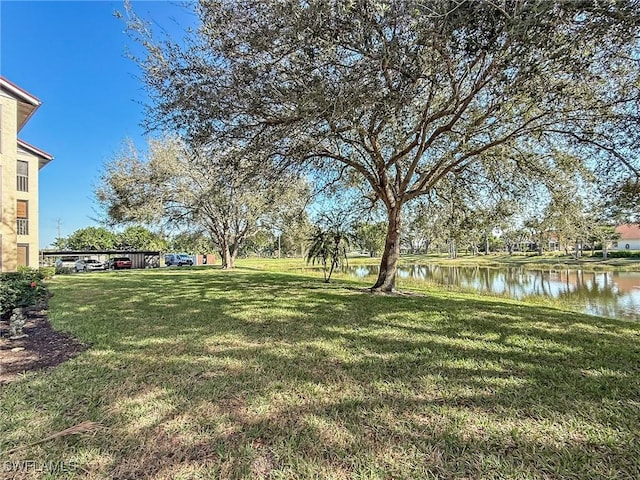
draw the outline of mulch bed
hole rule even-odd
[[[0,384],[7,383],[17,379],[22,374],[29,371],[53,367],[76,356],[89,347],[79,342],[67,334],[55,331],[52,327],[46,315],[46,311],[29,312],[24,328],[24,332],[28,337],[16,340],[8,340],[9,320],[0,320]]]

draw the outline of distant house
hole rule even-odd
[[[560,242],[557,233],[553,232],[548,232],[548,250],[551,251],[559,251],[560,249]]]
[[[0,214],[2,222],[0,233],[0,271],[15,271],[19,265],[37,268],[39,264],[38,251],[38,171],[54,158],[51,155],[36,147],[18,138],[18,134],[41,104],[40,100],[0,75]]]
[[[613,242],[611,250],[640,250],[640,224],[623,224],[615,227],[615,232],[619,235],[619,239]]]

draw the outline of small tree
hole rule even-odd
[[[434,199],[420,199],[420,200],[406,206],[405,214],[406,220],[403,227],[402,235],[411,253],[429,253],[429,248],[435,244],[444,243],[445,239],[448,234],[448,224],[447,226],[443,205]]]
[[[370,257],[378,256],[382,252],[385,243],[386,225],[384,222],[359,222],[354,229],[355,240],[360,248],[367,251]]]
[[[67,248],[74,250],[106,250],[114,248],[116,241],[116,237],[114,233],[102,227],[87,227],[75,231],[66,239],[56,239],[56,246],[63,245]]]
[[[56,249],[61,250],[70,249],[68,239],[67,237],[58,237],[51,243],[51,247],[52,247]]]
[[[300,216],[285,225],[281,235],[281,246],[283,254],[304,257],[307,242],[313,230],[312,224],[307,215],[306,211],[302,211]]]
[[[608,251],[611,244],[619,239],[620,235],[615,231],[615,227],[611,225],[595,224],[590,227],[590,239],[594,244],[597,242],[601,244],[602,248],[602,257],[605,261],[608,257]]]
[[[118,235],[116,242],[117,246],[122,249],[147,250],[166,250],[168,243],[166,239],[161,234],[152,232],[152,231],[142,226],[136,225],[126,228],[122,233]]]
[[[332,216],[323,215],[322,219],[325,226],[316,226],[315,230],[309,241],[309,246],[306,257],[307,263],[318,263],[322,265],[323,269],[324,281],[328,284],[335,269],[343,265],[348,263],[347,256],[353,236],[348,230],[346,216],[343,214],[336,214]]]
[[[171,250],[177,252],[184,252],[192,254],[201,253],[209,253],[216,250],[216,246],[214,241],[208,235],[206,231],[199,229],[191,231],[184,231],[179,233],[170,239],[168,247]]]
[[[602,258],[606,260],[608,257],[608,251],[611,245],[620,238],[620,234],[616,232],[615,224],[617,220],[611,210],[611,206],[608,199],[601,199],[593,202],[585,211],[585,220],[588,237],[592,244],[592,255],[598,242],[602,248]]]

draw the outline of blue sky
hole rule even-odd
[[[43,104],[20,133],[20,138],[52,154],[55,160],[40,170],[40,247],[47,247],[58,235],[58,219],[62,236],[66,236],[78,229],[97,224],[91,219],[97,216],[93,193],[103,163],[115,155],[125,138],[131,138],[142,148],[145,143],[141,124],[147,99],[136,64],[127,57],[127,51],[136,49],[137,45],[126,35],[124,21],[117,18],[113,12],[124,10],[123,1],[14,1],[0,0],[0,74],[41,100]],[[151,20],[172,32],[180,32],[181,26],[193,21],[193,17],[173,2],[133,1],[133,8],[142,17]]]

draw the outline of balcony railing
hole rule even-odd
[[[29,233],[28,223],[28,219],[24,218],[18,218],[17,221],[17,234],[20,235],[28,235]]]
[[[28,192],[28,176],[18,175],[17,176],[17,191],[24,192]]]

